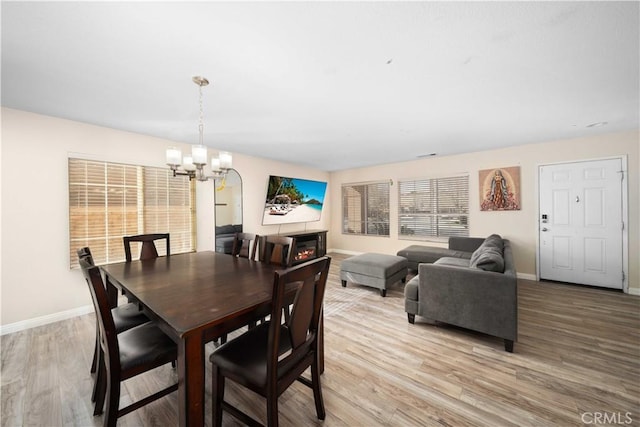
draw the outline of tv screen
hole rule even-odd
[[[269,178],[262,224],[267,225],[319,221],[323,205],[327,183],[325,182],[271,175]]]

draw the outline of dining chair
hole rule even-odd
[[[123,408],[119,409],[121,382],[137,375],[151,370],[176,360],[177,356],[177,345],[151,321],[117,334],[114,321],[99,267],[94,266],[84,257],[78,261],[90,290],[100,329],[100,345],[105,362],[98,365],[98,376],[105,379],[100,382],[102,386],[97,394],[94,415],[102,414],[106,396],[106,413],[104,417],[104,427],[116,427],[117,418],[127,414],[178,389],[178,384],[176,383]]]
[[[131,262],[132,258],[131,247],[133,242],[138,242],[142,243],[139,259],[143,261],[156,258],[159,256],[154,242],[160,240],[165,240],[166,248],[166,256],[170,256],[170,237],[169,233],[157,233],[153,234],[146,234],[127,236],[122,237],[124,245],[126,262]],[[129,302],[135,303],[137,301],[130,295],[126,294],[124,290],[122,292],[127,298]]]
[[[231,255],[236,257],[247,258],[254,261],[257,250],[258,243],[260,236],[252,233],[236,232],[234,236]],[[228,339],[228,334],[224,334],[219,337],[221,345],[222,344],[226,343]],[[251,321],[248,326],[250,328],[254,327],[258,323],[255,321]]]
[[[293,262],[293,253],[295,246],[295,237],[268,235],[260,237],[261,246],[259,254],[259,261],[279,265],[286,268],[291,266]]]
[[[150,320],[139,308],[137,304],[133,303],[127,303],[111,308],[114,325],[116,333],[120,333],[150,321]],[[98,319],[96,317],[96,331],[94,351],[91,368],[91,373],[96,373],[99,365],[104,362],[101,350],[99,337],[100,331]],[[92,254],[89,247],[84,247],[77,250],[78,259],[81,260],[83,259],[92,266],[95,266]],[[96,401],[97,393],[101,386],[99,375],[96,375],[92,396],[92,401]]]
[[[261,424],[241,410],[224,400],[226,377],[266,398],[267,426],[278,427],[278,397],[296,380],[313,389],[317,418],[323,420],[325,416],[319,373],[319,326],[324,295],[331,259],[325,256],[285,270],[279,270],[274,273],[271,313],[270,320],[249,330],[233,340],[217,348],[210,356],[212,367],[212,426],[221,426],[223,409],[249,426]],[[282,323],[282,309],[293,298],[294,303],[290,318]],[[311,379],[301,376],[304,371],[311,366]]]
[[[231,255],[246,258],[253,260],[255,260],[259,237],[258,235],[251,233],[239,232],[235,233],[233,243]]]
[[[154,242],[160,240],[166,240],[166,256],[170,255],[170,233],[158,233],[154,234],[147,234],[128,236],[124,236],[123,238],[126,262],[132,262],[131,247],[131,242],[141,242],[142,244],[139,260],[146,260],[158,257],[157,249]]]

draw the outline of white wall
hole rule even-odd
[[[165,167],[165,149],[177,142],[9,109],[2,107],[1,208],[1,309],[0,322],[3,334],[19,328],[86,312],[91,303],[87,287],[79,271],[69,269],[67,160],[71,152],[89,158],[149,166]],[[279,162],[254,158],[234,153],[234,167],[243,178],[244,202],[243,211],[245,231],[266,234],[303,230],[306,224],[291,224],[279,230],[277,226],[262,226],[261,221],[268,176],[273,174],[328,181],[329,173]],[[197,183],[197,250],[211,250],[214,246],[214,213],[213,182]],[[320,222],[309,223],[307,227],[329,229],[329,215],[324,215]],[[185,144],[183,152],[189,149]]]
[[[640,132],[636,131],[569,140],[555,141],[452,156],[426,158],[413,161],[335,172],[331,173],[331,190],[329,198],[339,202],[342,184],[392,179],[394,184],[391,188],[391,237],[381,237],[342,235],[340,203],[335,203],[331,213],[330,248],[354,252],[379,252],[393,254],[411,244],[424,244],[420,242],[398,239],[398,225],[397,221],[398,199],[397,181],[408,178],[443,176],[459,173],[468,173],[470,186],[470,235],[478,237],[498,233],[512,241],[517,270],[520,275],[529,278],[536,278],[536,239],[538,227],[537,216],[537,176],[538,166],[543,164],[626,155],[628,159],[629,239],[629,285],[631,293],[640,294],[639,266],[640,262],[639,191],[639,158]],[[510,166],[521,166],[521,211],[482,212],[479,208],[478,170]],[[430,242],[429,244],[446,247],[446,244]]]
[[[391,199],[392,236],[388,238],[341,235],[341,184],[386,179],[424,177],[466,172],[470,173],[471,235],[482,236],[497,231],[514,242],[518,273],[535,275],[535,250],[537,226],[536,173],[538,164],[624,155],[628,156],[629,177],[629,260],[630,286],[635,293],[639,292],[640,239],[639,216],[639,159],[640,133],[636,131],[567,141],[558,141],[448,157],[426,159],[331,173],[234,153],[234,167],[243,179],[243,221],[245,231],[261,234],[276,234],[311,229],[329,229],[328,247],[344,251],[393,253],[413,242],[397,239],[397,185],[392,186]],[[67,159],[73,153],[109,161],[165,167],[165,148],[177,142],[9,109],[2,108],[1,187],[0,214],[1,226],[0,265],[1,283],[0,325],[3,333],[22,327],[77,314],[90,308],[89,293],[79,271],[69,269]],[[261,226],[267,180],[270,174],[329,181],[322,219],[318,222],[277,226]],[[479,212],[478,169],[521,165],[522,210],[515,212]],[[197,250],[211,250],[214,246],[214,215],[213,182],[197,183]]]

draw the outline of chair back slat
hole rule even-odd
[[[239,232],[235,234],[234,239],[232,250],[232,255],[235,256],[255,260],[255,257],[257,249],[259,236],[255,234],[249,233]]]
[[[306,341],[308,337],[309,330],[313,329],[312,325],[314,305],[316,295],[315,290],[315,277],[307,277],[298,289],[292,309],[287,323],[293,348],[296,349]]]
[[[78,248],[77,253],[78,259],[85,259],[93,266],[95,265],[92,254],[89,247],[83,247],[79,249]]]
[[[278,265],[285,268],[290,267],[293,262],[293,253],[295,246],[295,238],[284,236],[262,236],[260,240],[261,244],[260,255],[259,257],[261,262]]]
[[[159,255],[154,241],[165,240],[166,248],[166,256],[170,255],[170,233],[156,233],[154,234],[146,234],[130,236],[124,236],[123,240],[125,251],[125,257],[127,262],[132,262],[131,243],[134,242],[141,242],[142,244],[139,260],[156,259]]]

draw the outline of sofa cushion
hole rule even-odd
[[[465,258],[469,258],[470,255],[464,252],[451,250],[446,248],[416,245],[411,245],[397,252],[397,255],[406,258],[410,261],[413,261],[417,263],[433,263],[442,257],[449,256]]]
[[[442,257],[433,264],[438,265],[445,265],[459,267],[463,267],[468,268],[470,265],[470,261],[467,259],[460,258],[454,257]]]
[[[215,227],[215,234],[218,236],[226,234],[234,234],[238,231],[236,231],[236,226],[229,224],[228,225],[218,226]]]

